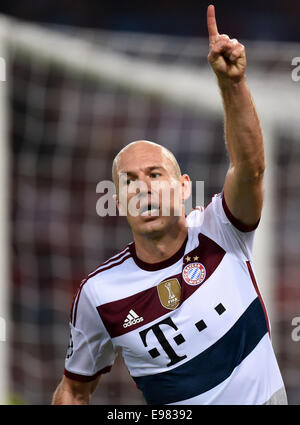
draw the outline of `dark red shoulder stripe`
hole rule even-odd
[[[70,311],[70,321],[73,325],[73,320],[74,304],[79,291],[80,287],[78,288],[77,288],[73,297],[73,298]]]
[[[95,270],[94,272],[88,275],[87,279],[88,279],[102,272],[112,268],[121,264],[129,258],[131,257],[131,255],[128,251],[128,255],[126,252],[126,255],[119,261],[115,263],[107,265],[108,266],[102,267],[99,269]]]
[[[222,194],[222,203],[224,211],[229,221],[230,221],[232,225],[242,232],[249,232],[253,231],[258,227],[260,220],[254,225],[253,226],[249,226],[245,224],[241,221],[233,216],[227,205],[224,194],[224,191]]]
[[[73,313],[73,321],[72,323],[74,327],[76,326],[76,322],[77,312],[78,304],[79,300],[83,285],[86,283],[87,279],[84,279],[81,283],[79,289],[78,287],[77,295],[78,293],[76,300]]]
[[[103,267],[114,261],[115,261],[121,258],[122,256],[130,253],[130,247],[128,244],[125,248],[114,256],[110,258],[96,267],[96,269],[88,275],[88,277],[91,275],[97,274],[98,269],[101,267]],[[127,249],[127,253],[126,251]]]
[[[254,274],[250,261],[246,261],[247,266],[252,282],[256,292],[261,304],[265,317],[267,327],[270,338],[271,336],[269,324],[269,321],[265,305],[263,301],[262,297],[257,284]]]
[[[125,334],[155,320],[171,311],[163,306],[160,300],[157,286],[155,286],[127,297],[98,306],[97,309],[106,329],[112,338]],[[182,273],[166,277],[164,280],[173,279],[177,279],[181,287],[181,292],[180,303],[177,308],[197,290],[203,285],[205,285],[208,279],[214,272],[222,260],[226,252],[216,243],[212,240],[201,233],[199,236],[199,244],[196,248],[189,252],[185,253],[182,264],[182,269],[188,264],[194,261],[199,262],[204,265],[206,272],[205,280],[201,284],[192,286],[186,283],[182,277]],[[142,319],[127,327],[123,327],[124,322],[131,309]],[[120,275],[120,284],[122,278]]]
[[[64,369],[64,375],[69,378],[80,382],[89,382],[93,381],[97,377],[102,374],[109,373],[112,367],[113,366],[108,366],[99,371],[95,374],[91,376],[76,374],[67,370],[68,369]]]
[[[95,271],[99,268],[104,266],[112,262],[117,260],[121,257],[127,253],[126,250],[129,252],[130,247],[128,246],[125,247],[125,248],[114,256],[110,258],[98,266]]]
[[[119,261],[115,263],[107,265],[106,267],[102,267],[89,274],[81,283],[74,297],[71,309],[70,320],[74,327],[76,326],[76,323],[78,304],[83,285],[89,280],[89,279],[102,272],[112,268],[121,264],[129,258],[131,257],[131,255],[128,251],[128,255],[127,252],[124,257]]]

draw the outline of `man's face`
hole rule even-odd
[[[160,147],[151,145],[144,143],[130,147],[121,154],[117,164],[118,184],[116,181],[117,189],[117,204],[119,209],[122,214],[126,214],[128,222],[133,232],[150,237],[163,234],[184,215],[183,198],[184,200],[184,183],[188,180],[188,176],[178,176],[171,160]]]

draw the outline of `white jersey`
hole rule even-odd
[[[255,280],[251,256],[254,231],[243,227],[232,217],[221,194],[215,195],[206,209],[196,209],[188,215],[188,235],[183,245],[175,255],[160,263],[150,264],[140,260],[136,255],[134,242],[130,244],[119,253],[105,262],[83,281],[73,301],[70,324],[71,336],[65,366],[65,376],[81,381],[91,381],[99,374],[110,371],[119,347],[130,374],[143,394],[148,404],[253,404],[276,403],[275,398],[279,395],[279,403],[286,403],[284,386],[271,343],[269,320]]]

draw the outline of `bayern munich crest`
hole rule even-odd
[[[188,264],[184,267],[182,275],[186,283],[193,286],[201,284],[204,280],[206,276],[206,270],[202,263],[196,262]]]

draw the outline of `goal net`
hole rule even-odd
[[[0,369],[8,371],[0,384],[2,403],[49,404],[54,390],[62,376],[69,334],[68,321],[72,297],[81,280],[101,263],[132,240],[124,217],[98,217],[95,204],[101,195],[95,191],[98,182],[111,179],[112,158],[125,144],[138,139],[152,140],[169,148],[177,157],[182,170],[190,175],[193,182],[204,181],[204,204],[208,204],[212,196],[222,190],[228,159],[224,144],[222,106],[215,79],[207,63],[207,40],[144,34],[116,33],[56,27],[48,28],[23,23],[1,16],[0,52],[6,63],[6,81],[1,83],[1,104],[5,111],[0,128],[2,144],[0,191],[4,216],[1,227],[10,229],[9,236],[0,241],[5,260],[1,269],[0,317],[4,318],[7,324],[6,341],[0,341]],[[291,401],[299,399],[300,365],[299,346],[291,338],[291,319],[299,314],[299,240],[296,234],[300,224],[298,210],[300,199],[297,180],[300,158],[299,129],[299,100],[295,95],[296,84],[291,78],[291,60],[299,51],[299,46],[267,43],[246,43],[248,58],[248,81],[260,116],[266,144],[268,163],[264,212],[255,243],[255,258],[258,281],[272,321],[272,331],[275,349]],[[144,402],[119,357],[110,374],[104,375],[92,402],[99,404],[134,404]]]

